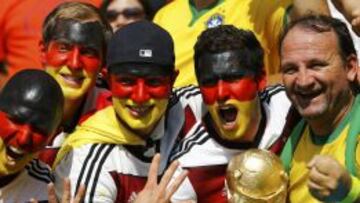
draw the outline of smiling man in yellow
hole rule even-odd
[[[350,83],[355,81],[358,64],[354,45],[345,24],[338,20],[324,16],[310,16],[299,20],[290,25],[283,35],[281,49],[281,68],[283,80],[287,94],[303,119],[297,126],[291,135],[281,156],[284,163],[289,172],[290,181],[289,188],[290,201],[294,203],[313,203],[321,201],[332,202],[356,202],[360,200],[360,182],[359,178],[360,148],[358,143],[359,137],[359,121],[360,115],[359,106],[360,98],[354,94]]]

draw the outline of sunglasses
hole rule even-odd
[[[106,18],[111,22],[116,20],[119,15],[123,15],[126,19],[136,19],[140,18],[144,16],[144,11],[140,8],[127,8],[121,11],[111,10],[106,11]]]

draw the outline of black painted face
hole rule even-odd
[[[75,20],[69,19],[62,19],[57,23],[51,40],[53,40],[70,44],[75,44],[82,45],[86,47],[91,48],[98,51],[101,51],[105,43],[103,33],[103,29],[100,23],[96,21],[97,22],[89,22],[81,23]]]
[[[240,79],[245,76],[255,76],[256,74],[255,69],[244,68],[243,66],[245,59],[241,58],[247,56],[240,51],[226,51],[228,52],[216,53],[205,53],[199,58],[197,70],[197,78],[200,85],[215,85],[220,79],[226,81],[231,81],[235,80]]]
[[[52,134],[56,129],[61,121],[62,117],[64,98],[60,87],[52,77],[43,71],[37,70],[27,70],[19,73],[9,80],[0,95],[0,110],[6,113],[9,118],[14,121],[21,124],[28,124],[30,125],[43,134],[48,135]]]

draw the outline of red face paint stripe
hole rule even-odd
[[[230,99],[235,99],[241,101],[248,101],[252,100],[256,97],[258,90],[258,86],[255,80],[251,78],[243,78],[241,79],[233,82],[229,82],[221,80],[215,85],[213,86],[201,86],[200,89],[202,93],[204,100],[205,104],[213,104],[217,101],[224,101]]]

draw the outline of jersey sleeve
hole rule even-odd
[[[63,179],[67,177],[70,179],[71,185],[71,193],[74,198],[81,184],[86,187],[86,193],[84,199],[85,202],[115,202],[117,191],[115,183],[110,174],[106,169],[106,158],[109,152],[111,146],[99,144],[90,144],[74,149],[68,153],[55,169],[55,188],[57,196],[60,197],[63,191]]]

